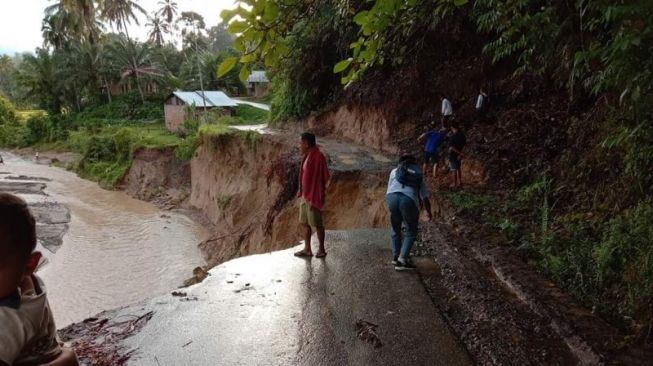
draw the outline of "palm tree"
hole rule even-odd
[[[178,7],[176,2],[172,0],[164,0],[157,3],[162,6],[158,11],[158,15],[164,18],[168,25],[171,25],[174,18],[177,14]]]
[[[54,13],[54,14],[46,15],[42,22],[42,28],[41,28],[44,46],[51,46],[55,49],[61,49],[67,41],[69,37],[64,26],[60,18],[63,14]]]
[[[188,36],[193,35],[195,39],[195,55],[199,55],[200,53],[197,42],[197,38],[202,34],[201,31],[205,29],[205,25],[204,18],[199,14],[195,12],[190,11],[188,12],[183,12],[177,22],[181,22],[184,23],[184,29],[182,29],[182,34],[184,37]],[[201,70],[200,62],[200,58],[197,56],[197,67],[200,84],[201,93],[204,105],[206,103],[203,78]]]
[[[146,11],[134,1],[130,0],[103,0],[100,14],[103,19],[110,22],[112,24],[120,31],[124,30],[127,37],[129,40],[127,25],[133,21],[136,25],[140,25],[137,17],[134,11],[136,11],[146,15]]]
[[[61,50],[58,54],[61,66],[59,67],[58,78],[62,81],[64,90],[75,103],[78,109],[81,110],[81,99],[82,95],[91,96],[99,100],[101,91],[100,84],[101,73],[105,60],[102,54],[102,47],[100,43],[90,44],[92,43],[75,41],[68,43],[65,49]]]
[[[138,89],[142,102],[144,102],[144,96],[140,81],[141,77],[156,78],[164,77],[164,72],[158,67],[151,62],[151,56],[152,50],[147,43],[141,44],[128,39],[121,39],[108,46],[108,54],[111,60],[120,71],[121,79],[129,79],[134,80]]]
[[[163,22],[161,18],[160,18],[154,13],[149,19],[147,26],[152,28],[148,34],[149,40],[153,43],[160,47],[164,44],[164,35],[170,32],[168,23]]]
[[[17,82],[24,90],[26,96],[39,100],[41,107],[52,113],[57,114],[61,112],[60,88],[60,84],[56,76],[57,67],[54,58],[47,49],[37,48],[34,55],[30,54],[25,55],[19,67],[17,75]]]
[[[84,38],[90,42],[95,43],[103,26],[96,18],[93,0],[62,0],[45,8],[45,16],[43,28],[47,28],[44,31],[64,34],[67,38]]]

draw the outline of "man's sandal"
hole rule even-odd
[[[327,256],[327,252],[320,252],[316,254],[315,257],[318,258],[323,258]]]
[[[312,257],[313,255],[312,253],[308,253],[303,250],[296,252],[294,254],[295,257]]]

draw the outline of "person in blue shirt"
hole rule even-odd
[[[424,159],[422,167],[422,171],[426,174],[430,165],[433,165],[432,174],[435,179],[436,177],[438,165],[440,159],[439,154],[439,150],[440,146],[445,139],[445,129],[439,131],[435,130],[434,125],[431,125],[427,131],[421,135],[418,139],[419,142],[425,141],[424,150]]]

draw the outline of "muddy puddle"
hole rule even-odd
[[[39,244],[48,262],[39,269],[39,274],[45,282],[58,327],[82,320],[101,311],[131,304],[164,293],[181,285],[192,273],[192,268],[205,264],[197,244],[208,236],[204,229],[182,214],[160,210],[151,204],[133,199],[122,192],[104,190],[95,183],[78,178],[74,173],[25,160],[3,151],[4,165],[0,165],[0,190],[14,192],[28,201],[38,220],[40,232],[50,237]]]

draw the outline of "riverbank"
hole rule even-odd
[[[72,172],[27,160],[13,154],[2,152],[4,163],[0,168],[0,189],[15,193],[26,199],[36,218],[39,247],[48,261],[39,268],[39,274],[45,281],[57,324],[61,327],[80,321],[105,309],[127,305],[164,293],[183,284],[193,273],[193,268],[205,265],[197,245],[208,235],[203,228],[181,213],[173,211],[162,211],[148,203],[136,200],[121,192],[101,189],[96,183],[79,178]],[[43,157],[39,162],[43,163],[49,158]]]

